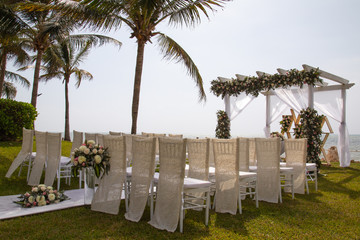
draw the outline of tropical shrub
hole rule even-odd
[[[31,104],[12,100],[8,99],[0,99],[0,141],[16,140],[18,138],[22,137],[22,129],[25,128],[29,129],[33,129],[34,125],[33,125],[35,120],[37,116],[37,112],[35,108]]]

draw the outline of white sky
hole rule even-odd
[[[163,60],[158,47],[154,44],[146,44],[141,90],[138,123],[138,132],[181,133],[187,136],[213,136],[217,122],[216,115],[217,110],[224,109],[223,100],[210,93],[210,82],[219,76],[231,78],[238,74],[256,76],[256,70],[275,74],[277,68],[289,69],[293,68],[302,69],[302,63],[316,67],[347,79],[356,85],[347,92],[347,121],[350,134],[360,134],[359,88],[360,82],[360,0],[235,0],[226,5],[224,9],[212,14],[210,21],[204,18],[201,24],[193,29],[173,28],[163,25],[156,29],[175,39],[189,54],[197,65],[202,75],[207,96],[207,103],[198,103],[198,91],[193,80],[186,73],[186,69],[180,64]],[[110,45],[93,50],[86,60],[80,67],[92,73],[95,79],[90,82],[84,81],[78,90],[74,87],[75,79],[70,84],[70,130],[93,132],[119,131],[131,132],[131,108],[136,55],[136,41],[129,38],[130,32],[124,25],[122,29],[109,35],[124,43],[120,50]],[[55,79],[47,83],[40,83],[39,92],[43,94],[38,98],[38,109],[39,115],[36,121],[36,130],[49,131],[64,131],[64,86],[60,80]],[[265,123],[265,98],[261,96],[252,102],[232,123],[232,136],[262,136]],[[31,102],[31,91],[19,86],[16,101]],[[33,71],[29,70],[20,74],[32,81]],[[272,130],[278,130],[278,124],[272,124]],[[339,126],[332,122],[335,131]]]

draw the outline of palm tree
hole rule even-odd
[[[15,36],[4,35],[0,37],[0,93],[2,93],[2,89],[5,81],[6,69],[7,61],[14,58],[15,60],[15,65],[19,65],[20,66],[26,64],[29,60],[30,59],[28,54],[27,53],[24,49],[29,49],[29,47],[24,41],[24,39],[20,38],[17,36]],[[14,74],[13,72],[10,76],[9,72],[7,75],[13,79],[19,79],[23,77],[17,77],[13,78]]]
[[[70,141],[69,103],[69,99],[68,86],[71,75],[75,74],[76,80],[76,88],[80,86],[82,80],[86,79],[90,80],[94,79],[91,73],[83,69],[79,69],[78,67],[82,61],[86,58],[92,46],[101,45],[104,43],[112,43],[116,45],[121,46],[120,42],[112,38],[100,35],[90,34],[92,35],[73,35],[63,40],[57,44],[53,44],[46,50],[43,58],[44,64],[41,69],[46,72],[39,79],[47,81],[53,78],[57,78],[62,79],[65,86],[65,134],[64,140]]]
[[[161,32],[156,31],[156,27],[162,22],[167,21],[169,25],[180,25],[193,26],[201,21],[201,13],[208,17],[207,10],[214,11],[214,7],[222,7],[224,3],[230,0],[130,0],[120,0],[116,1],[106,0],[83,0],[73,15],[75,18],[79,17],[84,20],[90,21],[98,27],[109,28],[117,27],[119,21],[126,24],[131,30],[131,38],[135,38],[137,42],[137,55],[135,73],[132,108],[132,124],[131,133],[136,135],[140,90],[143,65],[144,51],[146,43],[152,43],[152,39],[155,37],[162,53],[166,59],[183,63],[187,69],[188,74],[193,78],[199,90],[199,100],[206,100],[206,95],[203,86],[203,80],[197,67],[185,50],[170,37]],[[79,10],[83,11],[83,15],[79,14]],[[67,9],[68,13],[71,11]]]
[[[76,27],[76,22],[72,21],[70,17],[66,16],[63,16],[56,11],[55,7],[59,2],[56,0],[38,0],[16,1],[13,5],[8,3],[12,1],[1,0],[0,5],[0,13],[5,13],[0,19],[0,32],[8,32],[13,34],[17,32],[26,37],[25,42],[31,45],[33,51],[36,52],[36,60],[34,72],[33,87],[32,91],[31,104],[36,108],[38,92],[38,84],[39,80],[41,63],[43,54],[50,45],[57,37],[68,33]]]

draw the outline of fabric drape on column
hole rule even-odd
[[[230,112],[230,116],[228,116],[230,120],[230,121],[236,118],[252,101],[255,97],[251,95],[247,95],[244,93],[242,93],[236,97],[234,96],[230,96],[229,98]]]
[[[47,134],[48,133],[44,132],[35,131],[36,145],[36,157],[35,157],[28,182],[28,185],[33,186],[38,185],[40,182],[47,155],[47,139],[46,141]]]
[[[155,158],[156,138],[152,137],[146,137],[132,136],[132,154],[133,158],[132,165],[131,186],[130,197],[130,203],[128,211],[125,215],[126,219],[131,221],[138,222],[141,218],[143,214],[149,195],[149,191],[150,185],[154,175],[155,165]]]
[[[107,175],[106,173],[100,181],[99,186],[94,195],[91,206],[91,210],[96,211],[112,214],[118,214],[121,199],[121,195],[126,179],[126,150],[125,139],[123,136],[119,136],[105,135],[104,138],[104,144],[108,149],[110,157],[110,170]]]
[[[266,122],[266,126],[264,129],[265,135],[266,137],[270,137],[270,125],[276,120],[287,110],[289,110],[289,106],[281,100],[276,96],[270,96],[270,117],[267,121],[269,122]]]
[[[340,124],[339,128],[338,147],[337,145],[339,155],[340,165],[342,167],[346,167],[350,166],[350,161],[349,138],[349,133],[347,127],[346,122],[342,122],[343,108],[346,106],[343,106],[343,100],[341,94],[341,90],[335,90],[330,92],[332,93],[326,92],[315,92],[314,97],[314,104],[316,108],[327,116],[333,119]]]

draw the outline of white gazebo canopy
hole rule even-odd
[[[293,109],[298,113],[303,109],[308,107],[313,108],[339,123],[339,129],[338,148],[340,164],[341,167],[348,167],[350,164],[349,135],[346,123],[346,90],[351,88],[354,84],[345,79],[322,70],[318,69],[323,83],[315,86],[305,85],[301,88],[299,87],[279,88],[272,91],[262,92],[266,97],[266,119],[265,136],[269,138],[270,132],[270,125],[283,114],[286,110]],[[237,117],[248,105],[255,97],[251,95],[247,95],[242,93],[236,97],[226,95],[224,99],[225,105],[225,110],[231,120]],[[317,68],[304,64],[303,67],[306,72]],[[241,81],[245,79],[245,75],[236,74],[236,78]],[[282,75],[286,74],[287,70],[279,68],[276,70]],[[219,81],[231,81],[231,79],[218,77]],[[260,76],[267,73],[256,71],[257,75]]]

